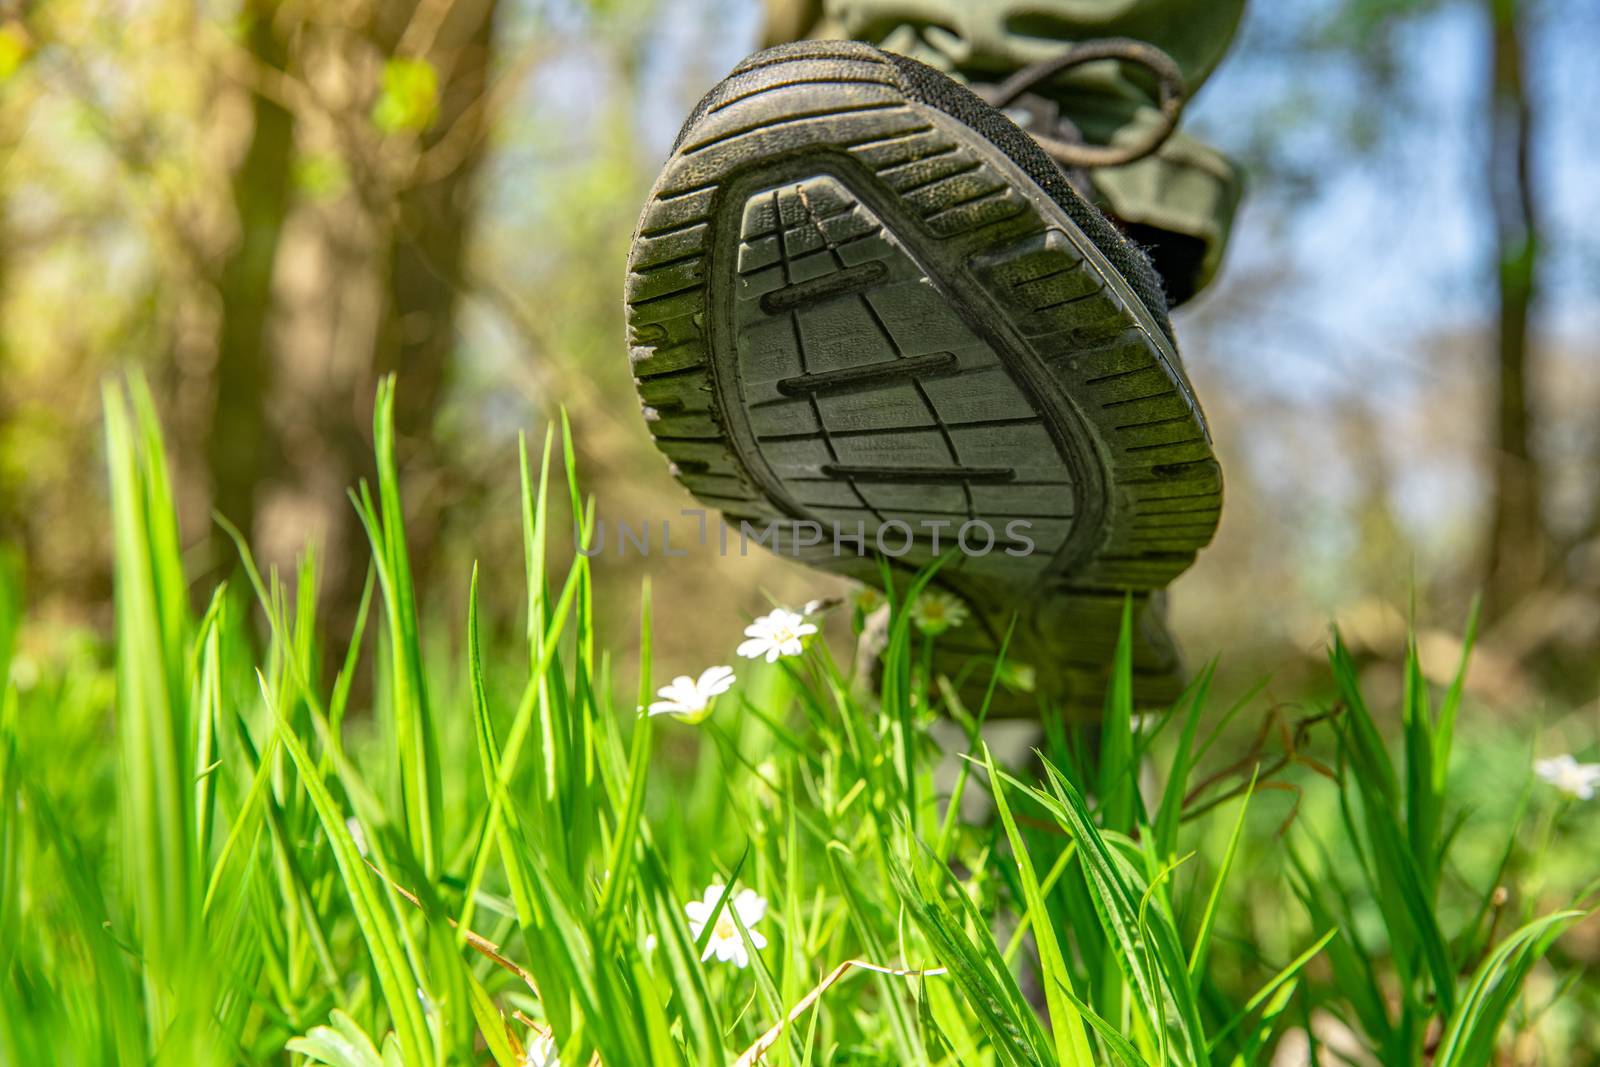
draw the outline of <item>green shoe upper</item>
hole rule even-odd
[[[1027,68],[1047,63],[1074,47],[1111,38],[1126,38],[1160,50],[1174,62],[1188,97],[1197,92],[1228,50],[1242,17],[1245,0],[774,0],[767,0],[766,43],[774,44],[800,37],[859,40],[922,62],[982,92]],[[1031,89],[1015,116],[1031,135],[1129,151],[1140,159],[1072,174],[1076,186],[1149,253],[1164,283],[1168,305],[1180,305],[1208,284],[1219,268],[1243,186],[1238,168],[1217,150],[1182,132],[1170,133],[1174,116],[1162,111],[1158,79],[1138,61],[1107,60],[1060,71]],[[1137,147],[1157,142],[1160,147],[1145,155]]]

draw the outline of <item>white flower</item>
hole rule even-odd
[[[740,644],[736,651],[739,656],[754,659],[764,656],[769,663],[774,662],[781,656],[799,655],[803,649],[801,638],[817,633],[817,627],[805,621],[803,616],[783,608],[778,608],[751,623],[744,631],[748,639]]]
[[[966,606],[961,600],[949,593],[941,591],[932,591],[921,594],[911,609],[912,619],[922,632],[930,636],[936,636],[952,628],[962,625],[968,614]]]
[[[714,698],[730,689],[736,678],[729,666],[714,666],[703,671],[697,679],[684,675],[674,678],[670,684],[658,690],[660,699],[650,704],[648,710],[649,715],[671,714],[683,717],[688,721],[697,722],[705,717]]]
[[[531,1034],[522,1062],[522,1067],[560,1067],[557,1047],[551,1032],[535,1032]]]
[[[1571,754],[1563,754],[1552,758],[1535,761],[1535,771],[1539,776],[1562,792],[1581,800],[1588,800],[1593,798],[1600,783],[1600,764],[1579,764]]]
[[[744,926],[752,945],[758,949],[766,947],[768,941],[753,927],[765,916],[767,901],[747,887],[732,895],[718,916],[701,960],[708,960],[714,956],[720,961],[732,962],[741,970],[748,965],[749,955],[737,925]],[[697,940],[725,890],[722,884],[713,883],[706,888],[702,900],[692,900],[685,905],[691,937]]]

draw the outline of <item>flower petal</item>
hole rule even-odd
[[[747,927],[753,926],[763,918],[767,910],[768,905],[766,900],[754,891],[748,888],[740,891],[733,901],[733,906],[741,922]]]
[[[680,704],[688,704],[693,702],[695,695],[695,691],[692,680],[682,677],[659,689],[657,695],[664,700]]]
[[[709,697],[719,695],[729,690],[737,679],[731,667],[720,665],[708,668],[702,673],[697,683],[698,689],[704,696]]]

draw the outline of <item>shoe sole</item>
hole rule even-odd
[[[1164,331],[1118,270],[1014,158],[966,123],[911,96],[893,64],[869,46],[829,41],[758,54],[713,90],[681,135],[648,198],[632,245],[626,286],[627,326],[636,382],[650,430],[676,476],[701,502],[753,531],[778,530],[776,550],[826,569],[874,581],[878,562],[855,551],[854,534],[894,551],[915,535],[894,566],[910,571],[936,558],[964,526],[974,553],[992,531],[991,551],[948,558],[935,580],[971,604],[978,624],[951,631],[940,643],[941,655],[992,654],[1014,611],[1019,617],[1010,657],[1034,666],[1044,692],[1074,708],[1097,708],[1125,597],[1132,593],[1143,620],[1134,652],[1136,700],[1164,704],[1182,689],[1182,665],[1146,600],[1184,570],[1214,534],[1222,484],[1204,419]]]

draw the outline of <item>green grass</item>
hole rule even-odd
[[[570,514],[591,518],[564,425],[522,458],[526,641],[486,648],[479,597],[508,597],[504,560],[473,573],[468,618],[433,620],[426,638],[407,557],[387,382],[377,397],[378,485],[352,494],[372,544],[372,571],[353,636],[319,631],[313,556],[290,579],[258,570],[241,540],[241,581],[201,597],[184,576],[170,484],[152,403],[139,383],[105,392],[117,604],[110,658],[81,650],[4,694],[0,745],[0,1063],[320,1063],[350,1067],[519,1062],[538,1033],[549,1031],[563,1064],[925,1064],[1264,1064],[1286,1030],[1336,1028],[1381,1064],[1489,1065],[1517,1039],[1576,1064],[1597,1035],[1583,1016],[1598,994],[1556,939],[1587,914],[1590,872],[1570,858],[1587,816],[1528,784],[1530,747],[1471,717],[1461,682],[1431,693],[1412,652],[1397,714],[1368,708],[1352,657],[1334,641],[1328,697],[1293,722],[1255,699],[1214,707],[1209,667],[1174,708],[1148,719],[1132,715],[1126,628],[1097,738],[1048,720],[1037,752],[1007,767],[983,742],[984,710],[926,676],[927,641],[895,594],[881,686],[870,694],[821,639],[773,665],[737,660],[740,683],[699,723],[639,715],[665,674],[697,673],[704,664],[651,664],[652,618],[705,617],[716,605],[596,604],[587,558],[549,559],[545,534]],[[638,617],[639,678],[622,680],[597,637],[599,613]],[[0,560],[0,678],[22,627],[14,565]],[[1516,804],[1464,771],[1458,746],[1497,753]],[[944,716],[965,728],[968,746],[953,767],[930,739],[929,724]],[[750,966],[701,959],[711,936],[738,938]],[[684,905],[722,884],[698,939]],[[766,900],[766,914],[746,927],[734,893],[748,887]],[[1335,1048],[1313,1040],[1313,1063],[1345,1063]]]

